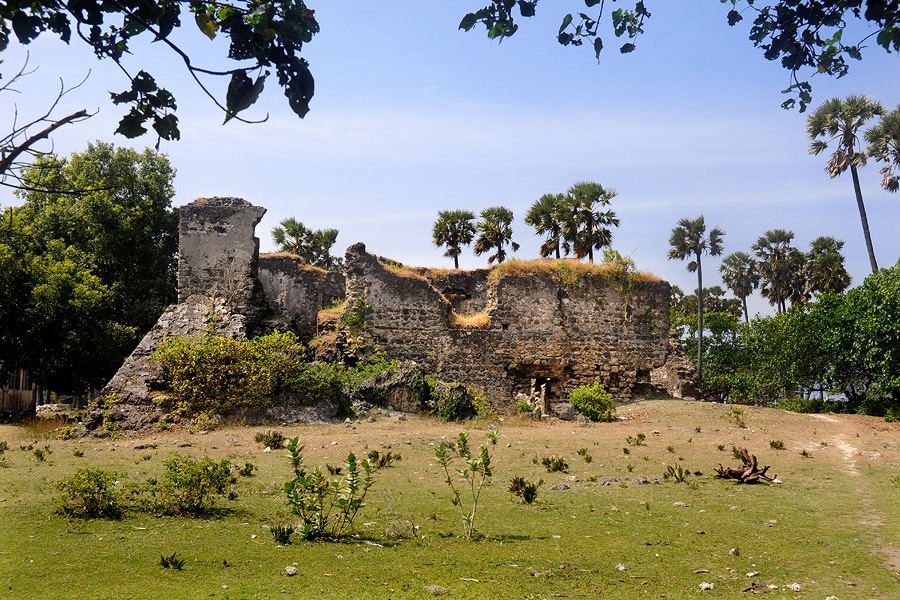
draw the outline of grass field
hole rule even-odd
[[[449,598],[743,598],[756,593],[772,598],[900,599],[900,428],[877,419],[846,415],[803,415],[743,406],[743,413],[721,405],[659,400],[619,406],[617,422],[590,425],[513,419],[447,424],[428,418],[388,415],[352,424],[258,428],[235,427],[195,435],[179,429],[117,439],[57,440],[51,427],[1,425],[0,440],[8,443],[0,473],[0,598],[31,599],[62,598],[421,598],[436,595]],[[122,485],[160,476],[163,460],[175,453],[255,464],[254,476],[238,478],[236,500],[221,499],[222,515],[205,520],[128,513],[122,520],[76,521],[55,514],[56,482],[89,465],[115,471]],[[292,474],[285,449],[265,453],[253,436],[269,428],[303,440],[307,465],[339,465],[349,451],[364,455],[370,448],[402,455],[402,459],[380,472],[356,524],[357,537],[342,543],[301,541],[278,547],[268,526],[294,523],[281,488]],[[467,430],[476,447],[496,424],[500,440],[493,453],[494,478],[483,494],[476,523],[480,539],[463,540],[461,520],[434,456],[434,446]],[[731,446],[746,446],[782,483],[744,486],[711,477],[719,464],[737,466]],[[513,476],[544,482],[533,505],[525,505],[507,490]],[[568,461],[568,473],[546,471],[540,459],[555,455]],[[656,481],[673,464],[691,473],[684,482]],[[186,561],[182,570],[162,569],[159,557],[177,552]],[[286,576],[285,566],[297,566],[297,576]],[[550,489],[565,481],[569,489]]]

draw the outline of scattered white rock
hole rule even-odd
[[[296,566],[291,565],[286,567],[285,566],[285,571],[286,575],[292,577],[292,576],[296,576],[298,574],[298,570]]]
[[[268,446],[264,448],[263,453],[270,453],[272,452],[272,448],[269,446]]]
[[[731,548],[729,551],[729,555],[733,556],[737,556],[739,555],[739,551],[738,548]]]
[[[673,507],[688,507],[691,505],[687,503],[680,501],[675,501],[677,502],[673,502]]]
[[[435,595],[442,595],[447,593],[447,589],[438,585],[433,584],[425,586],[424,588],[427,593]]]
[[[757,571],[747,572],[746,575],[748,577],[757,577],[761,574]]]
[[[829,595],[831,596],[827,596],[825,600],[840,600],[835,596]]]
[[[796,583],[792,583],[785,586],[788,589],[793,592],[800,592],[802,588],[800,584]]]
[[[622,572],[626,571],[626,568],[624,564],[623,563],[619,563],[615,565],[615,569],[618,571]]]
[[[702,590],[711,590],[715,589],[715,585],[714,583],[706,582],[701,582],[698,587]]]

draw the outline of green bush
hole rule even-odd
[[[115,473],[96,468],[85,468],[79,470],[73,475],[60,481],[55,485],[62,495],[57,508],[57,512],[70,517],[84,519],[102,518],[107,519],[119,519],[122,515],[123,511],[121,498],[119,492],[115,489],[116,479]]]
[[[255,442],[260,444],[264,447],[268,447],[274,449],[279,449],[283,447],[285,442],[287,439],[281,432],[271,430],[266,432],[258,432],[254,437]]]
[[[437,381],[431,390],[429,399],[425,402],[430,412],[446,422],[468,419],[478,415],[473,405],[473,400],[470,389],[466,386],[458,382],[452,383],[446,383]]]
[[[321,402],[330,402],[337,403],[343,412],[349,412],[350,402],[344,391],[344,385],[347,378],[347,367],[338,364],[323,362],[313,362],[305,366],[292,383],[292,388],[311,404],[317,404]]]
[[[611,396],[599,382],[588,386],[580,386],[572,390],[569,395],[569,401],[578,412],[592,421],[609,421],[614,419],[615,415],[615,402]]]
[[[199,461],[187,456],[176,454],[162,462],[165,468],[162,479],[153,488],[155,509],[162,514],[180,516],[205,516],[215,511],[215,495],[225,495],[229,487],[236,481],[230,461],[224,459],[218,462],[206,457]]]
[[[537,497],[538,489],[544,483],[541,478],[537,483],[531,482],[519,476],[514,476],[511,481],[510,485],[508,489],[514,495],[520,497],[525,504],[532,504]]]
[[[164,378],[168,384],[169,394],[179,411],[189,414],[208,412],[227,414],[237,409],[258,409],[267,407],[270,403],[272,395],[288,387],[293,380],[305,356],[305,349],[293,333],[275,333],[250,340],[210,334],[200,338],[169,338],[159,345],[151,358],[161,365]]]

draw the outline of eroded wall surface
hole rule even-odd
[[[347,300],[366,304],[366,328],[360,334],[391,357],[413,360],[446,381],[459,380],[480,386],[490,399],[501,406],[510,405],[517,393],[529,393],[533,381],[546,384],[549,397],[565,398],[574,387],[600,381],[618,401],[630,400],[637,384],[650,384],[651,372],[665,366],[669,352],[669,283],[649,278],[637,278],[629,285],[599,274],[581,276],[571,285],[550,274],[503,275],[486,277],[484,313],[474,326],[454,317],[451,304],[426,277],[390,269],[366,252],[363,243],[349,247],[346,256]]]

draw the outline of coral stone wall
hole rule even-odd
[[[576,386],[600,381],[618,401],[629,400],[636,384],[649,384],[651,371],[665,364],[669,348],[669,286],[665,281],[633,279],[628,286],[599,274],[585,274],[569,285],[551,274],[506,274],[485,279],[485,318],[473,320],[474,326],[454,317],[451,304],[426,278],[390,269],[365,252],[365,245],[357,244],[348,249],[346,257],[348,300],[363,299],[369,307],[363,338],[393,358],[410,359],[435,372],[443,380],[460,380],[480,386],[496,405],[508,408],[517,392],[530,393],[533,382],[547,384],[550,397],[563,398]]]
[[[190,295],[212,293],[226,300],[231,306],[249,306],[253,301],[257,258],[259,253],[259,241],[254,235],[255,227],[266,212],[265,208],[252,205],[242,198],[202,198],[180,208],[178,288],[178,302],[184,302]]]
[[[300,257],[280,253],[259,255],[257,277],[261,284],[268,307],[272,313],[282,316],[285,323],[281,329],[288,329],[297,333],[303,340],[308,341],[317,335],[317,314],[319,310],[344,299],[345,283],[343,275],[308,266]]]

